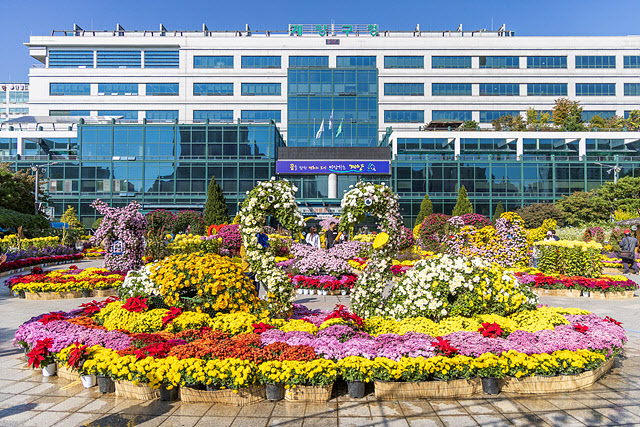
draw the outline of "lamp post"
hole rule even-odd
[[[621,168],[617,165],[608,165],[597,162],[593,163],[602,167],[608,167],[607,174],[611,174],[613,171],[614,177],[614,184],[616,184],[618,180],[619,173],[621,172]]]
[[[39,193],[39,172],[41,167],[47,166],[47,164],[43,164],[39,165],[33,165],[32,164],[31,169],[35,174],[35,190],[34,192],[35,196],[34,200],[35,204],[35,214],[37,215],[39,212],[39,203],[38,199]],[[49,166],[58,164],[59,162],[48,163]],[[47,169],[43,169],[43,173],[45,173]]]

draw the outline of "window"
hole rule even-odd
[[[176,110],[146,110],[146,120],[153,122],[168,122],[173,121],[179,118],[179,112]]]
[[[29,92],[27,91],[13,91],[9,93],[9,103],[15,104],[20,103],[28,103],[29,101]]]
[[[337,56],[337,68],[376,68],[376,56]]]
[[[624,96],[640,96],[640,83],[625,83],[624,86]]]
[[[71,96],[90,95],[90,83],[50,83],[50,95],[55,96],[62,95]]]
[[[384,88],[384,96],[424,96],[424,83],[385,83]]]
[[[279,68],[281,68],[281,56],[241,56],[241,68],[254,69]]]
[[[581,115],[582,120],[586,122],[590,121],[593,117],[598,116],[604,119],[608,119],[614,117],[615,115],[615,111],[583,111]]]
[[[472,96],[472,85],[469,83],[432,83],[432,96]]]
[[[527,96],[567,96],[567,83],[541,83],[537,84],[533,83],[534,84],[527,84]]]
[[[472,58],[469,56],[432,56],[432,69],[441,69],[445,68],[450,69],[463,69],[472,68]]]
[[[281,83],[241,83],[241,95],[262,96],[277,96],[281,95]]]
[[[624,56],[624,68],[640,68],[640,56]]]
[[[576,56],[575,59],[577,69],[594,68],[616,68],[615,56]]]
[[[329,60],[328,56],[289,56],[289,68],[310,68],[329,67]]]
[[[399,68],[407,68],[420,69],[424,68],[424,56],[384,56],[384,68],[390,69]],[[375,66],[375,57],[374,62],[373,66]]]
[[[432,120],[451,120],[468,121],[472,120],[472,111],[464,110],[433,110],[432,113]]]
[[[123,116],[122,121],[136,121],[137,123],[138,117],[138,110],[98,110],[98,116]]]
[[[233,122],[233,110],[193,110],[193,118],[194,122],[205,122],[208,118],[210,122]]]
[[[138,83],[98,83],[98,95],[138,95]]]
[[[147,83],[146,86],[146,96],[179,96],[179,83]]]
[[[94,51],[58,51],[54,50],[49,52],[49,68],[94,68]]]
[[[479,56],[479,68],[503,69],[506,68],[512,69],[519,68],[519,57],[515,56]]]
[[[504,116],[508,116],[517,117],[521,112],[517,111],[495,110],[497,111],[480,111],[480,123],[492,123],[494,120]]]
[[[4,91],[0,91],[0,103],[5,103],[6,101],[6,92]]]
[[[424,111],[420,110],[384,110],[384,123],[424,123]]]
[[[90,116],[90,111],[88,110],[49,110],[49,116]]]
[[[233,95],[233,83],[194,83],[194,96],[228,96]]]
[[[208,68],[213,69],[217,68],[220,69],[230,69],[234,68],[234,60],[233,56],[194,56],[194,69],[206,69]]]
[[[615,83],[576,83],[576,96],[615,96]]]
[[[145,51],[145,68],[179,68],[179,51],[175,50],[176,51]]]
[[[281,110],[241,110],[241,122],[268,122],[269,120],[273,120],[276,122],[281,122]]]
[[[480,96],[520,96],[520,90],[519,84],[506,84],[488,83],[480,84]]]
[[[28,114],[29,112],[29,108],[27,107],[25,108],[9,108],[9,114]]]
[[[567,56],[528,56],[527,59],[527,68],[532,69],[539,69],[560,68],[567,69]]]
[[[141,68],[141,51],[97,51],[97,68]]]

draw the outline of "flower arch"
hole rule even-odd
[[[341,204],[343,211],[340,219],[339,230],[344,233],[348,233],[369,214],[378,219],[379,228],[381,232],[374,242],[374,251],[363,273],[358,279],[354,287],[351,300],[351,308],[354,312],[363,317],[369,317],[380,313],[384,305],[383,292],[386,284],[390,279],[392,257],[398,252],[398,245],[404,232],[398,201],[399,197],[386,184],[377,184],[362,182],[358,182],[353,189],[344,194]]]
[[[297,236],[304,225],[304,220],[297,208],[294,193],[297,189],[286,180],[277,181],[273,178],[269,181],[259,183],[253,190],[249,191],[238,215],[243,245],[245,249],[246,259],[252,271],[256,274],[256,278],[266,285],[268,300],[268,310],[275,316],[283,316],[291,310],[295,295],[293,286],[287,274],[275,265],[275,256],[266,250],[265,242],[262,236],[266,216],[273,216],[286,228],[291,232],[293,236]]]

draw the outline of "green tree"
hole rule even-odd
[[[518,114],[519,115],[514,116],[508,115],[502,116],[492,121],[492,124],[495,130],[498,131],[506,130],[507,128],[511,131],[521,131],[526,129],[526,125],[524,121],[522,116]]]
[[[554,203],[564,213],[566,224],[573,226],[581,226],[590,223],[608,221],[610,214],[610,208],[609,203],[604,200],[600,197],[596,195],[596,190],[588,192],[575,192],[568,196],[563,196]]]
[[[523,208],[518,209],[516,213],[521,216],[525,223],[525,228],[530,229],[540,227],[545,219],[553,219],[557,221],[557,226],[560,227],[564,225],[564,215],[553,203],[542,203],[538,204],[532,204]]]
[[[69,205],[68,204],[68,208],[61,217],[60,222],[68,224],[70,228],[77,229],[84,229],[83,225],[80,221],[75,211],[75,208]]]
[[[459,190],[456,204],[453,210],[452,216],[458,216],[463,215],[469,213],[473,213],[473,206],[468,198],[465,186],[463,184]]]
[[[92,223],[91,228],[97,230],[99,227],[103,219],[103,217],[99,217],[101,218],[98,218]]]
[[[552,120],[554,124],[568,131],[583,131],[585,128],[582,119],[582,112],[583,110],[578,101],[572,101],[567,98],[558,98],[553,108]]]
[[[640,177],[626,177],[619,179],[617,183],[607,182],[596,191],[596,195],[606,203],[609,209],[607,213],[611,213],[617,209],[635,213],[637,217],[640,216]]]
[[[0,207],[26,214],[34,214],[34,198],[35,176],[31,175],[26,171],[22,171],[13,172],[8,163],[0,163]],[[39,190],[39,200],[46,201],[46,197],[43,191]]]
[[[461,129],[472,130],[476,130],[478,127],[479,126],[477,122],[473,120],[467,120],[469,121],[465,121],[461,126]]]
[[[221,188],[217,183],[214,175],[209,184],[207,194],[207,199],[204,210],[204,217],[205,225],[209,226],[213,224],[218,224],[229,223],[230,219],[229,220],[228,207]]]
[[[428,194],[426,193],[424,198],[420,206],[420,210],[417,217],[415,222],[414,227],[418,225],[419,224],[421,224],[425,217],[432,214],[433,212],[433,207],[432,203],[429,198]]]
[[[600,129],[603,129],[605,126],[605,120],[599,115],[594,115],[590,121],[590,123],[592,128],[596,127]]]
[[[623,126],[625,126],[630,130],[635,130],[640,129],[640,110],[632,110],[629,114],[628,118],[625,120]]]
[[[495,225],[495,221],[500,218],[500,217],[505,211],[504,207],[501,201],[497,204],[493,217],[492,221]]]

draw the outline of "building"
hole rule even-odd
[[[0,83],[0,122],[3,122],[9,119],[29,114],[29,87],[28,83]]]
[[[625,116],[639,108],[640,37],[519,37],[502,27],[499,31],[386,31],[376,25],[291,25],[284,31],[209,31],[205,25],[198,31],[128,31],[119,26],[113,31],[85,31],[80,27],[46,36],[32,36],[27,47],[42,66],[30,68],[30,109],[36,133],[41,123],[44,132],[74,115],[88,118],[71,129],[75,137],[51,138],[44,148],[41,140],[11,138],[7,124],[0,129],[0,151],[22,157],[17,164],[53,159],[59,163],[51,168],[50,193],[56,217],[67,203],[79,204],[79,212],[90,221],[89,201],[101,196],[116,205],[140,199],[147,208],[172,206],[198,208],[203,205],[207,181],[212,175],[221,183],[233,213],[245,190],[274,173],[297,183],[302,208],[311,213],[335,206],[346,188],[359,179],[388,182],[402,197],[402,209],[409,225],[417,213],[426,190],[438,211],[451,211],[460,185],[465,185],[478,213],[489,214],[501,200],[508,210],[532,202],[551,201],[571,191],[592,189],[610,178],[606,164],[621,167],[620,176],[639,174],[639,132],[489,132],[492,120],[505,115],[523,115],[530,107],[541,113],[550,111],[560,96],[579,101],[584,109],[583,118]],[[480,126],[473,132],[419,130],[432,121],[476,120]]]

